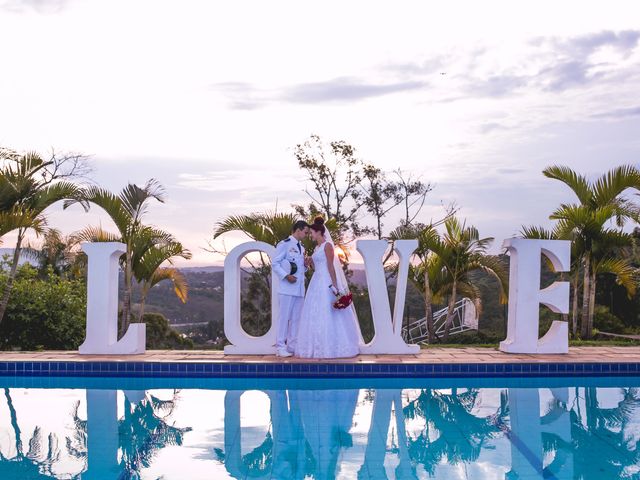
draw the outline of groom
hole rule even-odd
[[[279,288],[279,313],[276,346],[276,354],[280,357],[291,357],[294,351],[298,320],[301,315],[305,292],[305,261],[304,248],[300,242],[308,235],[309,225],[304,221],[298,221],[293,225],[291,235],[286,239],[278,243],[272,265],[273,270],[280,279]]]

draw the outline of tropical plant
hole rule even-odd
[[[41,244],[37,247],[30,243],[23,249],[23,255],[34,262],[39,273],[42,278],[46,277],[50,269],[55,274],[59,276],[68,276],[74,278],[81,278],[86,267],[86,257],[80,253],[78,248],[79,244],[77,237],[73,236],[64,236],[59,229],[51,228],[45,230],[43,235]]]
[[[129,184],[117,195],[101,187],[93,186],[87,188],[85,197],[87,201],[100,207],[108,214],[118,230],[117,234],[108,232],[99,227],[88,227],[79,232],[76,236],[81,240],[88,241],[121,242],[127,245],[123,263],[124,277],[124,290],[120,329],[121,334],[127,331],[131,318],[132,287],[134,276],[134,267],[135,243],[141,236],[154,238],[154,244],[164,244],[174,239],[166,233],[144,225],[143,221],[151,200],[156,200],[163,203],[165,199],[164,190],[157,180],[151,178],[143,187],[133,184]],[[65,208],[76,202],[72,200],[64,203]]]
[[[405,417],[409,419],[419,418],[426,420],[425,430],[415,437],[409,439],[409,455],[414,462],[421,464],[430,475],[434,475],[437,466],[445,458],[449,464],[467,463],[477,461],[483,445],[489,440],[499,434],[495,417],[478,417],[471,412],[478,400],[480,391],[476,389],[470,389],[460,393],[454,388],[449,394],[433,389],[423,389],[417,398],[408,403],[403,409]],[[466,440],[462,442],[456,440],[462,436]]]
[[[433,323],[433,303],[448,298],[443,340],[447,341],[452,326],[456,302],[461,294],[480,306],[481,294],[471,272],[481,271],[495,278],[499,286],[501,301],[506,302],[506,295],[508,280],[504,266],[499,258],[487,254],[487,249],[494,238],[480,238],[478,230],[474,227],[468,227],[453,215],[444,220],[444,233],[440,236],[433,226],[400,227],[393,232],[391,239],[410,238],[417,238],[419,245],[415,253],[420,262],[410,265],[410,279],[423,294],[430,342],[436,338]]]
[[[17,237],[11,266],[0,302],[0,323],[3,320],[11,294],[26,234],[31,231],[38,235],[42,234],[46,225],[45,209],[62,200],[72,199],[85,205],[83,189],[65,178],[69,177],[59,171],[59,163],[55,157],[46,161],[36,153],[19,154],[5,150],[0,150],[0,159],[3,163],[0,167],[0,235],[17,229]]]
[[[433,312],[434,290],[439,291],[438,286],[442,271],[442,265],[437,256],[431,250],[431,245],[438,240],[438,233],[433,225],[424,225],[420,224],[412,225],[407,224],[399,227],[392,231],[389,237],[392,241],[407,239],[418,239],[418,247],[414,253],[419,262],[409,264],[409,279],[421,293],[423,297],[429,344],[436,340]]]
[[[613,223],[620,229],[629,219],[636,222],[640,219],[637,206],[623,195],[628,189],[640,190],[640,170],[630,165],[619,166],[607,172],[592,182],[568,167],[555,165],[547,168],[542,172],[546,177],[560,181],[569,187],[578,199],[578,203],[562,204],[550,215],[550,219],[558,221],[557,232],[560,238],[572,238],[575,244],[574,251],[579,254],[582,271],[582,297],[581,334],[583,338],[590,338],[592,334],[596,276],[599,269],[613,269],[621,274],[620,279],[628,278],[626,266],[609,261],[612,243],[619,247],[619,232],[606,225]]]
[[[133,244],[134,253],[132,257],[133,271],[133,276],[141,284],[141,296],[138,311],[138,321],[141,322],[143,318],[146,300],[150,290],[162,281],[168,280],[172,282],[176,296],[185,304],[187,300],[188,286],[186,278],[177,268],[173,267],[173,259],[177,257],[189,260],[193,255],[181,243],[174,240],[170,235],[155,229],[147,227],[142,229]],[[161,266],[167,262],[170,266]]]

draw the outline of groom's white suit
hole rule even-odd
[[[296,238],[292,236],[278,243],[272,265],[273,270],[279,278],[279,313],[276,344],[276,350],[294,352],[298,323],[304,302],[305,288],[304,248]],[[286,278],[291,272],[291,263],[296,263],[297,271],[292,275],[296,277],[296,282],[290,283]]]

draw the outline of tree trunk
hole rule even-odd
[[[573,338],[576,338],[578,325],[578,314],[579,278],[579,269],[578,267],[572,281],[573,287],[573,298],[572,302],[571,323],[571,329]]]
[[[2,322],[7,308],[16,275],[20,257],[21,247],[25,232],[21,228],[18,231],[18,236],[12,262],[11,267],[5,288],[0,303],[0,323]]]
[[[444,333],[443,338],[444,342],[446,343],[448,339],[450,330],[453,322],[453,316],[455,308],[456,299],[457,293],[457,283],[458,282],[454,281],[452,287],[452,292],[449,301]]]
[[[132,278],[132,269],[131,262],[132,262],[130,249],[128,246],[127,248],[124,281],[124,289],[122,313],[120,334],[119,338],[126,334],[130,323],[131,302]]]
[[[23,446],[21,436],[21,430],[20,430],[16,411],[11,397],[9,388],[5,388],[4,391],[10,416],[10,422],[12,426],[14,432],[16,453],[18,458],[23,458]]]
[[[590,287],[589,306],[589,326],[591,332],[594,327],[595,304],[596,294],[596,272],[594,271],[591,275]]]
[[[429,344],[433,344],[436,339],[436,335],[433,320],[433,307],[432,302],[433,294],[431,290],[427,271],[425,271],[424,280],[424,289],[425,287],[424,295],[425,313],[427,325],[428,340]]]
[[[143,285],[141,295],[140,305],[138,315],[138,321],[139,323],[143,323],[143,318],[145,309],[146,297],[148,293],[148,288],[147,290],[146,285]]]
[[[589,327],[589,314],[590,280],[590,273],[591,269],[590,254],[586,253],[584,258],[583,293],[583,299],[581,321],[581,335],[583,339],[587,339],[591,338],[591,331]]]

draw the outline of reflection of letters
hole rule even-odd
[[[227,391],[224,400],[224,440],[219,419],[213,425],[204,419],[211,408],[222,411],[223,402],[218,392],[175,390],[170,400],[165,393],[137,390],[93,389],[60,395],[60,390],[5,388],[0,399],[0,434],[0,478],[42,478],[33,472],[83,479],[154,478],[163,473],[167,478],[244,478],[289,480],[347,478],[376,479],[457,478],[462,470],[468,478],[553,478],[565,480],[593,475],[599,479],[624,478],[637,471],[640,443],[637,427],[640,392],[635,387],[601,388],[592,386],[540,388],[527,387],[521,380],[507,381],[509,388],[447,388],[447,382],[435,381],[440,387],[407,389],[263,390],[265,396],[252,397],[241,417],[241,399],[244,391]],[[87,421],[82,420],[82,397],[86,398]],[[184,422],[200,430],[191,436],[189,426],[177,427]],[[52,393],[62,398],[49,404]],[[205,458],[215,463],[203,462],[202,452],[210,452]]]
[[[511,473],[514,478],[547,478],[546,472],[552,471],[554,478],[573,478],[573,470],[572,459],[565,449],[559,448],[555,450],[555,456],[551,465],[544,468],[543,461],[545,452],[542,437],[545,433],[556,441],[571,443],[571,431],[570,416],[566,409],[566,402],[568,398],[567,389],[552,389],[553,400],[548,411],[545,415],[541,417],[540,393],[538,388],[508,388],[508,394],[510,417],[510,430],[506,433],[511,443]]]
[[[118,448],[119,444],[117,406],[117,390],[86,390],[87,410],[87,469],[82,478],[101,480],[109,478],[118,478],[120,471],[118,460]]]
[[[399,454],[399,463],[396,469],[396,479],[417,479],[415,470],[411,464],[408,450],[404,416],[402,404],[401,390],[385,390],[378,389],[375,394],[371,423],[368,436],[364,463],[359,473],[364,478],[387,479],[384,463],[386,451],[386,445],[392,410],[395,412],[395,421]]]

